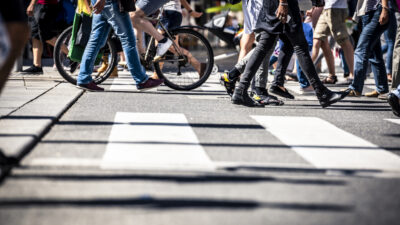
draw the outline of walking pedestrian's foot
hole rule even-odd
[[[220,80],[220,84],[224,86],[226,91],[228,95],[232,97],[233,94],[235,89],[235,84],[237,80],[238,79],[233,80],[229,79],[229,74],[226,72],[225,72],[221,75]]]
[[[400,117],[400,101],[399,99],[395,94],[391,93],[388,96],[388,102],[390,105],[394,114],[395,115],[399,117]]]
[[[284,105],[284,102],[276,97],[272,95],[262,95],[264,94],[259,95],[253,92],[251,94],[252,99],[257,102],[264,105],[274,105],[279,106]]]
[[[317,96],[321,106],[324,108],[325,108],[341,100],[346,97],[349,93],[349,91],[343,92],[333,92],[329,90],[327,90]]]
[[[330,75],[326,77],[322,80],[323,85],[324,84],[335,84],[338,80],[336,75]]]
[[[233,104],[242,105],[250,107],[264,107],[264,104],[258,103],[260,102],[255,101],[248,95],[247,90],[244,89],[240,87],[236,87],[231,100]]]
[[[274,94],[282,97],[291,99],[295,99],[295,98],[291,93],[290,94],[286,88],[278,86],[279,85],[273,85],[271,86],[269,91]]]
[[[162,79],[156,79],[150,78],[145,82],[137,85],[137,89],[141,91],[143,91],[151,89],[157,87],[163,83],[165,81]]]
[[[77,87],[84,90],[96,92],[100,92],[104,91],[104,88],[102,88],[98,86],[97,85],[94,81],[89,82],[91,83],[85,84],[78,84]]]
[[[357,97],[361,97],[361,93],[352,89],[348,88],[344,89],[342,89],[339,91],[344,92],[348,92],[348,96]]]
[[[42,67],[38,67],[34,65],[32,65],[32,66],[22,71],[22,73],[31,74],[33,74],[38,75],[43,74],[43,70]]]

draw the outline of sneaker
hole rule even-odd
[[[288,91],[285,87],[283,91],[279,86],[275,85],[273,85],[271,86],[269,91],[274,94],[282,97],[291,99],[295,99],[295,97],[290,93]]]
[[[379,91],[378,93],[375,89],[374,91],[367,93],[365,93],[365,96],[368,97],[378,97],[379,95]]]
[[[347,89],[343,89],[340,91],[345,92],[349,93],[348,94],[348,96],[357,97],[361,97],[361,93],[352,89],[348,88]]]
[[[156,79],[150,78],[145,82],[137,85],[137,89],[141,91],[143,91],[151,89],[156,87],[162,84],[165,81],[162,79]]]
[[[172,44],[172,40],[168,39],[170,38],[165,37],[162,41],[164,42],[158,42],[157,48],[156,55],[154,59],[155,62],[161,59],[171,46]],[[166,39],[165,41],[163,40]]]
[[[349,93],[350,91],[348,90],[344,92],[333,92],[329,90],[325,90],[322,94],[318,95],[317,94],[318,101],[319,99],[320,105],[324,108],[325,108],[341,100],[346,97]]]
[[[235,84],[237,80],[238,79],[233,80],[229,79],[229,76],[227,72],[226,72],[221,75],[220,80],[221,85],[223,85],[224,86],[226,91],[228,95],[232,97],[233,93],[235,89]]]
[[[254,101],[256,101],[261,104],[266,105],[274,105],[279,106],[284,105],[284,102],[276,97],[271,95],[265,95],[263,94],[259,95],[253,92],[252,92],[250,96],[251,96]]]
[[[386,100],[387,101],[389,97],[389,93],[383,93],[378,95],[378,99],[382,100]]]
[[[400,106],[399,99],[395,94],[391,93],[388,96],[388,102],[390,105],[394,114],[395,115],[399,117],[400,117]]]
[[[78,84],[77,87],[84,90],[88,91],[99,92],[104,91],[104,88],[102,88],[98,86],[97,85],[94,81],[89,82],[91,83],[85,84]]]
[[[38,67],[34,65],[33,65],[27,69],[23,70],[22,73],[33,74],[43,74],[43,70],[42,67]]]
[[[247,90],[244,89],[239,86],[235,88],[235,90],[231,100],[232,102],[232,104],[243,105],[249,107],[264,107],[264,104],[262,104],[254,100],[248,95]]]
[[[315,95],[315,92],[312,86],[309,86],[305,88],[300,87],[300,94],[303,95]]]

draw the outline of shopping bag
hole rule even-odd
[[[73,61],[77,62],[81,62],[82,57],[87,43],[90,37],[91,30],[92,16],[91,18],[90,8],[86,0],[78,0],[77,10],[75,14],[73,23],[72,28],[72,32],[70,41],[69,46],[69,50],[68,57]],[[102,53],[99,53],[96,58],[95,64],[99,63],[101,59]]]

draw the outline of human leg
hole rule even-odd
[[[240,42],[240,50],[238,60],[238,62],[242,60],[251,50],[254,42],[255,40],[255,35],[254,33],[246,34],[246,33],[242,35]]]
[[[119,37],[124,53],[126,57],[128,69],[136,83],[138,85],[147,81],[148,77],[146,74],[144,69],[140,63],[140,61],[136,45],[136,40],[135,35],[132,28],[132,24],[128,13],[121,13],[117,3],[110,4],[110,14],[107,13],[105,17],[106,17],[108,24],[110,24],[113,29],[115,34]],[[111,14],[113,16],[107,16]]]
[[[109,32],[111,28],[104,17],[102,16],[106,9],[106,6],[101,14],[94,14],[92,20],[92,28],[90,38],[85,48],[84,53],[82,57],[79,74],[77,78],[77,85],[89,84],[92,80],[91,73],[92,75],[95,60],[98,53],[101,47],[105,45]]]
[[[267,33],[265,30],[260,33],[260,38],[258,44],[255,49],[248,62],[244,72],[241,76],[239,85],[236,87],[232,97],[232,103],[237,104],[249,106],[263,106],[263,105],[255,102],[249,97],[247,91],[250,85],[250,82],[256,73],[267,53],[274,45],[274,41],[277,35]]]
[[[392,81],[391,88],[394,89],[398,87],[399,84],[400,86],[400,13],[396,13],[396,18],[398,26],[397,27],[396,40],[394,44],[393,56],[392,75]]]

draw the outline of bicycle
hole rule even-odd
[[[143,62],[142,63],[145,68],[154,68],[158,77],[164,79],[164,83],[170,88],[178,90],[192,90],[202,85],[209,77],[213,68],[214,60],[213,51],[209,43],[206,38],[196,31],[187,28],[181,27],[170,31],[165,28],[160,21],[160,13],[156,18],[150,17],[145,18],[156,23],[156,27],[160,27],[164,32],[167,37],[174,41],[169,51],[161,59],[156,62],[154,60],[156,50],[155,39],[151,37],[147,47]],[[76,76],[78,75],[76,71],[77,64],[71,61],[62,50],[62,46],[69,46],[69,43],[72,31],[72,26],[63,32],[59,37],[54,48],[54,59],[56,66],[62,77],[72,84],[76,84]],[[102,61],[108,58],[109,61],[107,70],[103,73],[94,74],[94,80],[96,84],[99,84],[107,79],[111,74],[113,69],[117,64],[117,54],[115,44],[109,38],[105,47],[100,51],[108,57],[101,57]],[[201,71],[192,64],[200,65]]]
[[[160,27],[166,36],[171,39],[173,43],[169,50],[162,59],[155,62],[154,59],[156,52],[155,37],[150,38],[142,63],[145,68],[149,68],[153,65],[156,73],[160,78],[164,79],[164,83],[169,87],[178,90],[192,90],[202,85],[209,77],[212,71],[214,63],[214,55],[211,46],[205,37],[196,31],[187,27],[179,27],[173,30],[167,30],[160,20],[161,12],[156,18],[152,17],[146,17],[148,20],[156,23],[156,27]],[[195,68],[199,66],[204,68]]]
[[[76,85],[79,71],[78,69],[80,62],[75,62],[68,58],[66,53],[62,51],[62,48],[66,47],[69,49],[70,45],[70,41],[72,33],[72,26],[62,32],[58,38],[54,47],[54,55],[53,53],[54,62],[58,71],[63,78],[71,84]],[[99,84],[106,80],[111,74],[114,68],[117,64],[117,52],[116,43],[111,38],[111,33],[104,47],[100,51],[97,59],[95,65],[103,64],[106,60],[109,67],[103,72],[95,72],[92,76],[95,83]]]

